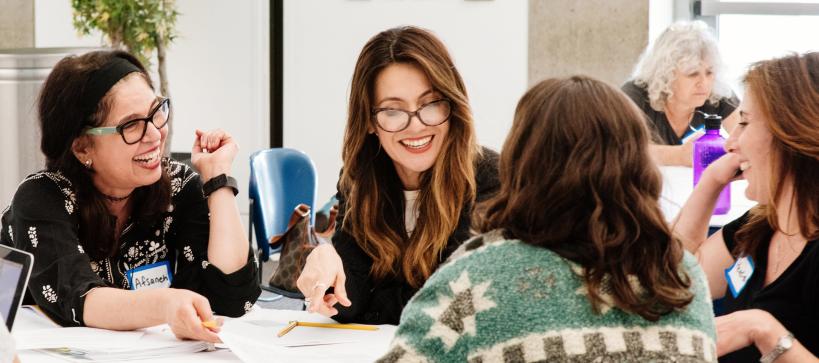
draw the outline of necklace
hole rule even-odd
[[[774,275],[778,275],[780,268],[781,263],[784,259],[781,253],[781,246],[783,243],[787,243],[789,248],[791,252],[798,255],[800,253],[793,248],[792,235],[781,233],[785,236],[784,240],[777,241],[775,250],[776,254],[776,261],[775,266]],[[801,244],[801,240],[795,242]]]
[[[118,202],[123,201],[129,198],[131,194],[131,193],[122,197],[118,197],[112,196],[102,193],[101,193],[104,197],[110,201],[114,202]]]

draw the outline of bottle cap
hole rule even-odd
[[[709,114],[703,113],[704,117],[704,121],[705,127],[708,130],[716,130],[720,129],[722,120],[721,116],[717,114]]]

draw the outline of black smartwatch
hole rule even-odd
[[[223,187],[228,187],[232,189],[234,196],[238,194],[238,185],[236,179],[225,174],[221,174],[217,176],[212,178],[202,185],[202,190],[203,194],[206,198],[215,191]]]

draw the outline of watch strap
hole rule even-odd
[[[225,174],[221,174],[212,178],[203,184],[202,189],[203,195],[208,198],[212,193],[219,189],[224,187],[228,187],[232,189],[234,196],[238,194],[238,184],[235,178],[228,176]]]
[[[793,346],[795,338],[792,333],[788,332],[787,334],[782,336],[778,339],[777,343],[773,349],[769,352],[764,355],[760,358],[760,363],[772,363],[780,356]]]

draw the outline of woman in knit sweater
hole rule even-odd
[[[405,308],[395,340],[382,362],[440,361],[497,362],[571,361],[576,362],[609,361],[647,362],[651,361],[716,362],[714,321],[705,277],[693,256],[685,252],[666,224],[657,203],[661,188],[661,178],[647,151],[648,131],[637,108],[622,92],[602,82],[581,76],[565,79],[551,79],[534,86],[519,102],[512,128],[500,156],[500,192],[480,208],[485,214],[480,229],[485,233],[464,244],[426,283]]]

